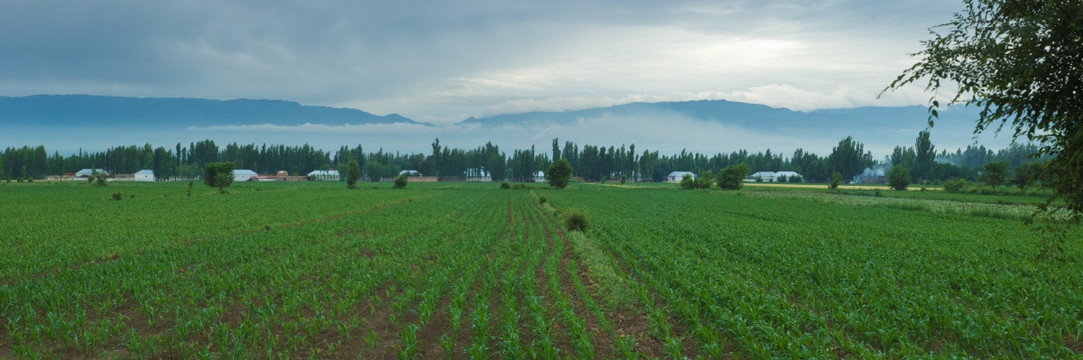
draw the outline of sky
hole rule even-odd
[[[529,111],[560,111],[637,102],[725,99],[799,110],[924,104],[931,97],[919,87],[909,87],[877,97],[884,88],[916,60],[908,55],[921,49],[920,41],[931,37],[928,28],[948,21],[962,1],[924,0],[902,1],[837,0],[673,1],[364,1],[342,0],[284,1],[5,1],[0,22],[0,95],[69,94],[157,97],[284,99],[304,104],[355,108],[380,115],[394,113],[442,127],[468,118]]]

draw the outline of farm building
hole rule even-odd
[[[697,178],[695,174],[689,171],[672,171],[667,177],[667,181],[672,182],[680,182],[685,175],[691,175],[693,179]]]
[[[82,178],[88,177],[94,173],[95,172],[107,173],[105,170],[101,169],[95,169],[85,168],[87,169],[82,169],[74,173],[74,177],[78,178],[79,177],[84,177]]]
[[[340,174],[338,170],[315,170],[307,174],[310,180],[315,181],[340,181]]]
[[[754,181],[769,182],[773,182],[776,176],[776,172],[766,171],[761,171],[752,174],[746,177],[745,179],[746,183],[748,181],[756,182]]]
[[[254,177],[258,175],[255,171],[250,170],[246,169],[236,169],[231,171],[233,178],[234,176],[234,181],[239,182],[250,181]]]
[[[491,174],[483,168],[469,168],[464,171],[465,181],[472,182],[492,182]]]
[[[545,172],[541,171],[537,171],[534,175],[534,182],[540,183],[547,182],[546,175],[545,177]]]
[[[758,181],[767,182],[792,182],[793,177],[802,177],[799,173],[792,171],[781,171],[777,172],[765,171],[760,171],[747,176],[744,181],[747,182],[754,182]]]
[[[404,170],[400,171],[399,176],[415,177],[419,177],[423,176],[419,171],[415,170]]]
[[[804,178],[800,174],[794,171],[780,171],[775,173],[776,174],[775,179],[776,182],[782,182],[784,178],[786,182],[799,182],[794,180],[796,178]]]
[[[156,179],[153,170],[143,169],[144,170],[137,171],[134,175],[134,181],[155,181]]]

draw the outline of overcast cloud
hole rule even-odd
[[[619,3],[580,1],[411,1],[379,2],[342,0],[293,2],[261,1],[6,1],[0,19],[0,95],[73,94],[170,97],[287,99],[310,105],[353,107],[378,114],[397,113],[429,123],[450,123],[469,117],[524,111],[575,109],[640,101],[726,99],[804,110],[871,105],[919,104],[928,98],[917,89],[894,92],[877,101],[877,93],[914,60],[906,55],[917,50],[929,27],[944,22],[962,5],[956,1],[925,0],[904,2],[852,0],[790,1],[623,1]]]

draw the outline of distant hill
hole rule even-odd
[[[894,146],[913,146],[917,133],[927,128],[927,108],[920,106],[894,107],[869,107],[804,111],[722,100],[645,103],[637,103],[570,111],[532,112],[466,119],[456,124],[435,125],[423,123],[395,114],[380,116],[356,109],[309,106],[283,100],[220,100],[177,98],[144,98],[79,95],[37,95],[24,97],[0,97],[0,147],[40,144],[63,153],[133,144],[172,145],[210,139],[223,143],[310,144],[327,150],[346,145],[362,144],[368,149],[426,152],[435,137],[447,145],[467,148],[490,142],[509,150],[545,146],[554,138],[581,144],[604,145],[637,144],[640,149],[653,149],[675,154],[684,149],[703,153],[728,152],[737,150],[789,152],[798,147],[824,155],[842,139],[850,135],[878,157],[888,155]],[[972,136],[977,110],[959,107],[941,110],[931,134],[937,149],[955,150],[977,142],[996,148],[1004,147],[1011,137]]]
[[[218,100],[181,98],[145,98],[80,95],[37,95],[24,97],[0,97],[0,124],[8,125],[71,126],[133,126],[178,127],[224,125],[252,125],[256,124],[297,125],[308,123],[333,124],[387,124],[400,123],[419,124],[412,120],[395,114],[380,116],[354,109],[302,105],[295,102],[276,100],[259,100],[243,99],[222,101]]]
[[[697,101],[622,104],[609,107],[557,112],[532,112],[465,119],[463,123],[480,125],[484,127],[509,126],[540,127],[544,124],[568,126],[606,119],[626,119],[630,122],[653,121],[658,127],[659,136],[671,134],[666,126],[670,123],[693,121],[719,125],[763,135],[781,136],[808,141],[837,141],[847,136],[853,136],[856,140],[870,144],[912,146],[917,132],[927,129],[928,117],[927,108],[923,106],[885,107],[867,107],[806,111],[796,111],[762,105],[720,100],[701,100]],[[932,133],[942,139],[950,138],[953,144],[967,143],[972,136],[978,113],[976,109],[958,106],[941,110]]]

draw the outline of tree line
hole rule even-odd
[[[983,166],[993,162],[1006,162],[1010,170],[1039,159],[1027,156],[1036,152],[1034,145],[1015,144],[998,152],[978,145],[950,152],[936,152],[927,132],[920,132],[913,147],[899,146],[881,161],[876,161],[860,142],[850,137],[841,140],[826,157],[799,148],[789,155],[766,150],[754,153],[744,150],[709,155],[685,150],[675,154],[662,154],[657,150],[637,150],[635,145],[606,146],[574,143],[553,138],[551,151],[539,150],[534,147],[507,152],[490,142],[472,149],[449,148],[434,140],[431,154],[390,152],[381,148],[374,152],[366,152],[360,144],[353,147],[343,146],[331,153],[311,146],[262,145],[229,143],[223,147],[208,139],[184,145],[178,143],[173,148],[144,146],[119,146],[96,152],[79,151],[66,157],[54,152],[50,155],[43,146],[8,147],[0,155],[0,179],[36,178],[72,173],[85,168],[102,169],[110,173],[133,173],[142,169],[152,169],[159,179],[198,177],[208,163],[231,162],[239,169],[250,169],[264,175],[286,170],[291,174],[305,174],[313,170],[335,169],[347,173],[351,160],[358,164],[362,178],[374,181],[395,177],[403,170],[415,170],[426,176],[436,176],[444,180],[459,180],[471,177],[486,177],[494,181],[532,181],[552,164],[554,159],[566,159],[574,170],[573,176],[588,181],[624,180],[663,182],[672,171],[717,172],[732,165],[745,164],[750,172],[765,171],[796,171],[808,182],[827,182],[836,171],[846,180],[872,166],[904,166],[915,181],[941,182],[950,178],[976,179]]]

